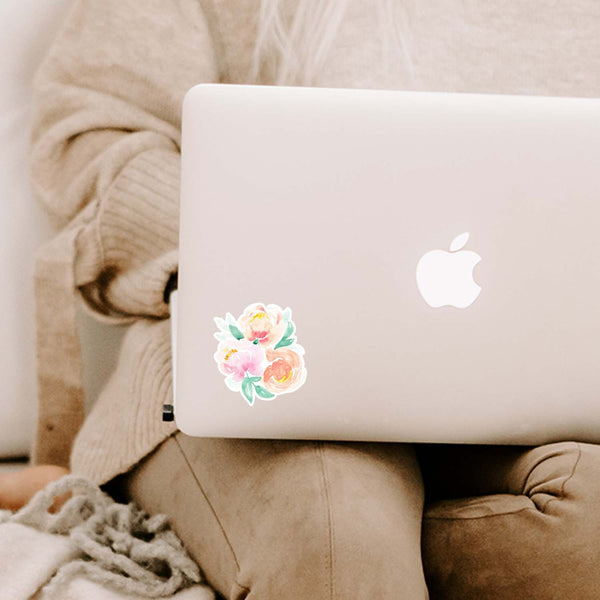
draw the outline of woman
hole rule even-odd
[[[347,0],[182,0],[137,2],[133,0],[78,0],[40,71],[36,83],[38,112],[33,137],[33,177],[37,193],[60,224],[69,225],[39,256],[37,274],[41,405],[36,454],[38,462],[66,464],[73,435],[83,420],[72,289],[77,288],[93,310],[104,319],[129,323],[117,369],[80,430],[71,455],[72,469],[104,484],[116,478],[123,492],[152,512],[165,512],[214,587],[227,598],[407,598],[428,598],[420,547],[424,491],[414,448],[399,444],[356,444],[187,438],[159,420],[161,406],[170,399],[170,354],[167,294],[177,263],[180,109],[185,91],[198,82],[248,83],[435,90],[596,94],[600,81],[582,78],[580,63],[600,58],[595,28],[585,16],[600,17],[591,0],[571,13],[559,6],[546,13],[542,27],[532,3],[465,4]],[[559,498],[577,482],[576,470],[594,464],[594,448],[563,444],[536,450],[480,451],[475,455],[447,448],[430,449],[424,458],[425,473],[442,473],[439,495],[508,493],[512,496],[433,505],[427,515],[423,546],[431,595],[450,598],[557,598],[563,584],[586,599],[592,592],[575,577],[580,552],[571,552],[563,583],[553,581],[557,561],[545,557],[540,569],[521,559],[535,545],[564,550],[565,529],[573,524],[567,519],[547,521],[537,507],[530,477],[542,476],[544,493]],[[579,34],[565,54],[554,43],[568,35],[575,18]],[[462,485],[442,470],[453,468],[467,479]]]

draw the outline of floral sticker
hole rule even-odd
[[[223,319],[216,316],[214,320],[219,330],[214,336],[219,342],[214,357],[220,371],[225,377],[225,384],[232,391],[239,392],[248,404],[252,406],[256,398],[263,400],[271,400],[282,394],[293,392],[303,385],[306,379],[306,372],[303,347],[297,343],[295,335],[295,325],[292,319],[292,312],[289,307],[283,310],[276,304],[253,303],[247,307],[236,321],[231,312]]]

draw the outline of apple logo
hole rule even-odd
[[[427,253],[420,259],[417,266],[416,275],[418,289],[428,305],[435,308],[449,305],[458,308],[465,308],[471,305],[480,294],[482,288],[473,280],[473,270],[482,258],[473,251],[460,250],[466,245],[470,234],[466,232],[456,237],[450,245],[450,252],[442,250],[434,250]]]

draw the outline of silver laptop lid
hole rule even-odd
[[[597,342],[600,337],[600,215],[598,169],[600,162],[600,104],[599,100],[324,89],[204,85],[191,89],[184,103],[176,418],[178,426],[189,435],[413,441],[536,443],[569,437],[599,441],[600,389]]]

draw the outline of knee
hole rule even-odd
[[[303,447],[303,453],[311,453],[310,461],[301,460],[296,463],[303,466],[302,471],[281,479],[288,482],[264,501],[264,519],[254,521],[253,542],[239,559],[239,575],[231,596],[237,600],[259,598],[263,599],[292,597],[296,600],[371,599],[418,599],[427,597],[420,559],[420,524],[422,512],[422,491],[418,469],[411,453],[402,449],[378,448],[374,445],[317,443]]]
[[[582,600],[596,598],[600,582],[600,573],[597,568],[600,558],[600,446],[567,442],[542,446],[524,453],[509,472],[508,493],[439,503],[429,507],[426,514],[423,542],[426,569],[433,597],[471,599],[527,597],[533,599],[568,597]]]
[[[523,455],[514,465],[512,480],[508,485],[512,493],[524,495],[531,499],[537,509],[543,512],[550,508],[553,501],[566,499],[585,491],[585,486],[580,486],[582,473],[578,467],[582,457],[582,445],[572,442],[561,442],[563,443],[550,444],[534,448]],[[586,448],[586,455],[590,451]]]
[[[512,520],[513,526],[520,526],[513,533],[514,550],[510,551],[521,563],[523,576],[534,571],[544,574],[547,595],[552,590],[563,589],[565,593],[581,599],[596,597],[600,582],[600,572],[597,567],[600,561],[600,446],[570,442],[562,442],[537,447],[524,454],[515,466],[515,484],[513,492],[531,503],[531,507],[523,514],[516,514]]]

